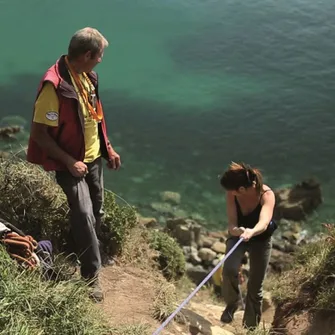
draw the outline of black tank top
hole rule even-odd
[[[247,215],[243,215],[240,205],[236,197],[235,196],[235,201],[237,212],[237,219],[238,227],[250,228],[251,229],[255,227],[259,220],[260,214],[262,207],[261,201],[262,197],[267,191],[271,191],[272,190],[267,190],[265,191],[264,191],[260,198],[259,202],[255,209]],[[271,221],[268,226],[265,232],[253,237],[252,239],[255,240],[262,240],[270,237],[273,233],[277,227],[274,221],[271,218]]]

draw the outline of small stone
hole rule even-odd
[[[219,253],[224,254],[226,250],[226,244],[225,244],[221,242],[216,242],[212,245],[211,249],[217,253]]]
[[[198,255],[197,253],[192,253],[191,255],[190,253],[189,260],[190,260],[192,264],[196,265],[201,264],[202,260],[201,259]]]
[[[198,256],[204,261],[212,262],[216,257],[217,255],[214,251],[208,248],[201,248],[198,253]]]
[[[197,249],[191,246],[183,246],[182,249],[185,256],[188,256],[192,254],[197,254]]]
[[[207,248],[211,248],[215,241],[215,239],[208,237],[202,236],[201,238],[201,242],[199,244],[201,243],[202,247]]]
[[[217,240],[221,239],[221,237],[224,241],[226,239],[228,232],[229,231],[219,231],[217,232],[209,232],[209,237],[211,237]]]

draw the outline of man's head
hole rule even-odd
[[[95,66],[102,61],[104,49],[108,46],[108,42],[104,36],[96,29],[90,27],[86,27],[77,31],[72,37],[69,44],[68,51],[68,57],[71,62],[76,64],[76,68],[80,71],[84,72],[88,72],[92,71]]]

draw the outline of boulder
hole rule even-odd
[[[297,184],[291,188],[281,189],[275,191],[276,199],[275,218],[278,219],[284,218],[285,219],[297,221],[305,220],[308,214],[311,214],[322,202],[322,197],[321,188],[319,183],[312,179],[308,179],[301,182],[302,183]]]
[[[182,317],[182,322],[189,325],[189,328],[190,334],[195,335],[212,335],[212,331],[211,328],[212,324],[206,319],[200,315],[191,310],[187,309],[183,308],[180,313]]]
[[[208,271],[204,269],[201,265],[197,265],[195,266],[191,264],[187,263],[186,266],[186,273],[189,278],[197,285],[199,285],[202,281],[208,275]]]
[[[178,225],[180,226],[176,226],[176,228],[174,231],[173,235],[176,239],[180,245],[185,246],[191,246],[192,244],[193,239],[193,235],[191,230],[190,227],[182,225]]]
[[[201,238],[201,233],[202,227],[196,222],[194,220],[181,218],[171,218],[173,219],[168,219],[166,224],[168,232],[171,236],[175,237],[180,245],[185,246],[198,245]]]

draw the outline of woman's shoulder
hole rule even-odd
[[[267,185],[263,184],[263,186],[262,190],[263,194],[269,191],[273,191],[272,192],[274,191],[271,189],[272,188]]]
[[[273,190],[267,185],[263,185],[263,191],[261,196],[262,198],[262,200],[263,204],[265,200],[272,201],[274,201],[271,199],[275,199],[275,196]]]

